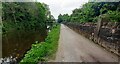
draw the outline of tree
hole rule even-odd
[[[63,21],[61,13],[58,17],[58,23],[61,23]]]
[[[59,22],[66,22],[67,19],[67,22],[78,22],[82,23],[87,22],[97,22],[98,19],[100,15],[108,16],[105,18],[109,17],[110,20],[113,21],[111,20],[118,21],[120,17],[119,16],[120,6],[120,2],[89,2],[85,4],[81,7],[83,8],[74,9],[71,15],[70,15],[68,18],[66,14],[60,15],[58,17]],[[111,17],[113,18],[110,18]]]

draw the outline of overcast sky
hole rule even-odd
[[[43,2],[47,4],[48,5],[49,5],[50,10],[53,16],[57,19],[58,15],[61,14],[67,14],[65,13],[71,14],[72,13],[72,9],[73,10],[76,8],[80,8],[80,6],[83,6],[81,5],[85,3],[89,1],[87,0],[37,0],[37,1],[42,3]]]

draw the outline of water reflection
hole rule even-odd
[[[36,41],[44,41],[44,40],[46,36],[46,32],[43,28],[43,31],[39,32],[40,31],[30,31],[26,32],[21,30],[22,31],[19,31],[13,30],[6,33],[6,35],[2,36],[2,44],[3,42],[2,47],[3,45],[2,50],[3,57],[10,57],[11,56],[19,58],[23,57],[27,50],[29,50],[31,46],[31,44],[35,42]]]

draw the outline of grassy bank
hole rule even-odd
[[[50,31],[46,39],[45,38],[45,42],[35,42],[35,44],[32,44],[32,48],[26,53],[28,54],[25,54],[25,56],[21,61],[20,63],[31,62],[36,62],[36,63],[40,61],[47,61],[49,57],[50,57],[54,54],[55,54],[56,51],[58,47],[58,43],[60,31],[60,25],[56,26],[54,26],[52,30],[51,29],[51,33]]]

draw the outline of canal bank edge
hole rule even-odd
[[[25,57],[21,60],[20,64],[25,64],[23,63],[30,62],[37,63],[43,61],[48,61],[52,59],[48,57],[50,57],[53,56],[54,52],[55,54],[58,47],[58,43],[60,31],[60,25],[56,25],[58,26],[54,26],[51,31],[51,33],[50,31],[46,39],[45,38],[45,42],[35,43],[37,44],[32,44],[32,46],[31,50],[28,51],[26,55],[25,53]]]

